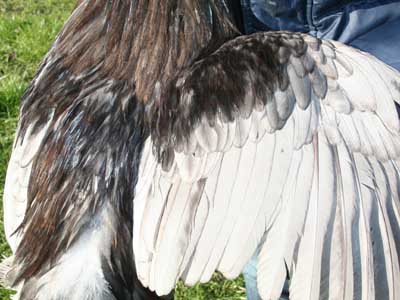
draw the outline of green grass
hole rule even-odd
[[[2,199],[5,175],[16,125],[18,113],[19,99],[31,80],[40,61],[47,51],[57,33],[75,5],[75,0],[0,0],[0,199]],[[177,289],[175,298],[181,300],[185,299],[202,300],[220,300],[225,299],[236,300],[245,298],[242,277],[235,281],[226,281],[218,273],[210,283],[187,288],[180,284]],[[2,219],[0,225],[0,256],[9,256],[10,251],[5,240]],[[0,300],[9,300],[10,291],[0,288]]]

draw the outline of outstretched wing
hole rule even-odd
[[[142,159],[134,204],[134,254],[139,276],[144,285],[160,294],[167,294],[181,277],[188,285],[208,281],[216,269],[229,278],[237,277],[256,249],[261,246],[258,268],[258,288],[263,299],[278,299],[288,272],[291,280],[290,299],[400,299],[399,266],[400,237],[399,166],[400,144],[399,123],[394,101],[400,102],[400,75],[374,57],[336,42],[322,41],[303,34],[280,32],[273,32],[241,37],[226,44],[213,54],[197,62],[177,81],[176,94],[158,108],[150,137],[147,141]]]

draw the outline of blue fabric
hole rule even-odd
[[[247,299],[255,300],[259,300],[258,292],[257,287],[257,256],[258,254],[256,253],[247,265],[243,271],[243,275],[245,280],[246,290]]]
[[[259,31],[284,30],[308,33],[321,38],[338,40],[370,53],[400,71],[400,0],[385,1],[381,0],[366,0],[362,1],[342,0],[241,0],[242,10],[242,22],[244,30],[247,34]],[[246,284],[247,300],[261,300],[257,293],[256,278],[257,252],[243,271]],[[286,283],[282,299],[287,299],[288,287]]]
[[[350,43],[354,47],[355,47],[372,54],[393,67],[400,71],[400,18],[384,25],[380,26],[373,30],[359,37]]]
[[[246,294],[248,300],[261,300],[258,293],[257,284],[257,258],[259,253],[258,249],[249,262],[245,267],[243,271],[243,275],[245,280]],[[287,281],[286,280],[280,300],[288,300],[289,298],[289,282]]]
[[[241,0],[243,12],[243,20],[245,33],[252,33],[257,31],[284,30],[306,32],[320,38],[333,39],[349,44],[375,55],[387,63],[398,69],[399,65],[400,39],[400,0],[369,0],[365,1],[339,0]]]

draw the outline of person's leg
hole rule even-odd
[[[261,299],[258,293],[257,286],[257,259],[258,253],[256,253],[248,263],[244,269],[243,274],[245,280],[246,290],[247,300],[259,300]]]
[[[243,271],[243,275],[245,280],[246,292],[247,300],[261,300],[261,298],[258,293],[257,284],[257,269],[258,257],[259,251],[256,251],[256,252],[248,263],[245,267]],[[285,300],[289,299],[289,282],[290,281],[286,280],[282,293],[281,300]]]

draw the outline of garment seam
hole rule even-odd
[[[249,0],[240,0],[242,7],[244,7],[245,11],[245,14],[243,14],[243,19],[244,31],[247,32],[251,32],[255,31],[255,28],[253,20],[255,17],[252,13],[252,12],[250,8],[250,4]],[[251,15],[248,14],[250,13]],[[252,17],[247,17],[250,16]],[[247,19],[249,20],[246,20]]]
[[[366,7],[370,8],[374,8],[374,4],[379,4],[379,7],[390,4],[395,3],[400,3],[400,1],[398,0],[371,0],[367,1],[359,0],[352,3],[345,3],[341,5],[340,6],[330,10],[326,13],[319,16],[320,19],[338,13],[342,13],[343,11],[346,7],[350,7],[352,12],[361,9],[365,9]],[[314,7],[314,0],[310,0],[313,4]],[[318,28],[318,25],[315,24],[315,27]]]
[[[307,21],[310,33],[313,34],[318,37],[318,29],[315,23],[314,22],[314,0],[307,0],[307,11],[306,9],[307,17]]]

